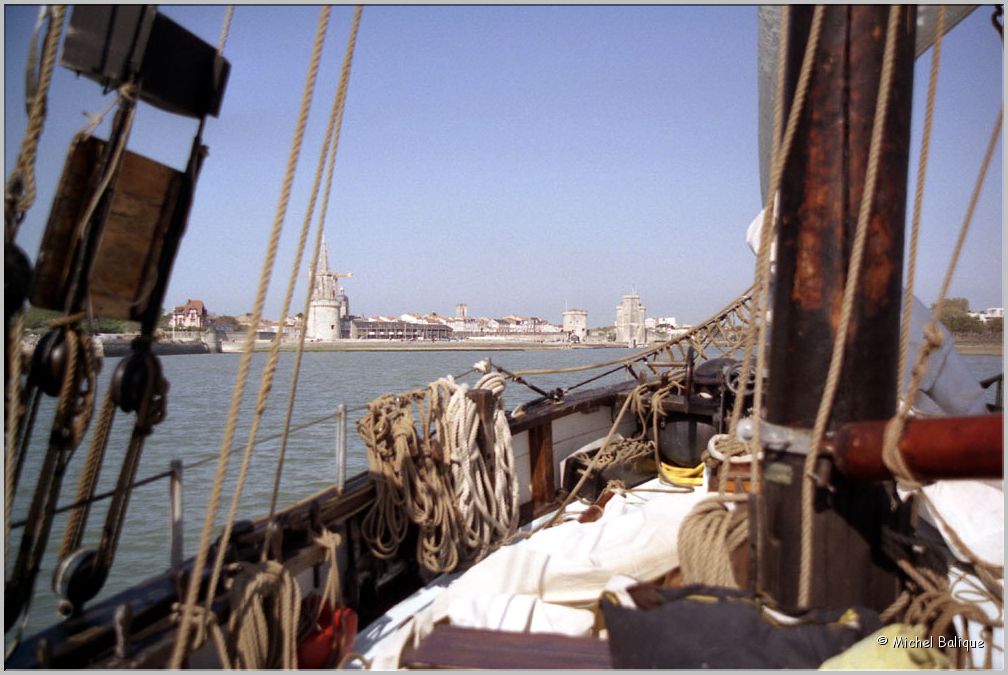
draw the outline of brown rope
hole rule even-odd
[[[90,507],[90,497],[94,494],[116,410],[116,405],[109,390],[106,394],[94,431],[89,451],[80,475],[75,502],[81,504],[70,512],[64,534],[64,538],[58,556],[61,561],[80,546]]]
[[[246,669],[280,668],[292,670],[297,668],[297,630],[300,616],[301,598],[298,584],[290,572],[279,562],[267,560],[259,563],[237,563],[238,572],[232,583],[230,594],[231,615],[229,621],[229,629],[234,645],[233,668]]]
[[[928,163],[939,67],[944,29],[945,5],[938,6],[933,48],[923,132],[916,181],[910,240],[908,252],[907,277],[903,306],[900,338],[897,385],[901,387],[906,375],[914,287],[925,181]]]
[[[283,431],[281,436],[270,507],[270,516],[274,515],[278,498],[281,474],[284,463],[300,373],[312,296],[316,280],[316,273],[333,178],[335,161],[337,153],[353,56],[363,6],[357,6],[345,54],[339,84],[334,98],[326,133],[324,138],[300,241],[288,291],[292,293],[308,228],[313,214],[320,181],[327,154],[328,160],[324,193],[320,210],[308,283],[302,313],[303,318],[292,372]]]
[[[748,540],[749,532],[748,520],[745,508],[729,509],[721,499],[715,497],[699,502],[681,523],[677,539],[680,566],[684,584],[702,583],[708,585],[739,588],[732,566],[731,554]]]
[[[299,114],[269,243],[262,270],[259,286],[231,400],[228,419],[220,449],[217,469],[207,508],[201,540],[187,592],[180,627],[170,662],[172,668],[178,668],[187,649],[190,623],[210,543],[237,424],[239,410],[250,366],[255,337],[255,327],[260,321],[285,216],[312,98],[331,8],[324,5],[321,10]],[[216,583],[216,578],[208,589],[208,602],[211,602]],[[231,521],[225,523],[224,543],[230,535]],[[219,576],[219,566],[215,564],[215,576]]]
[[[234,12],[234,5],[228,5],[226,9],[225,15],[220,32],[218,42],[217,51],[218,55],[223,53],[228,39]]]
[[[889,11],[885,48],[870,145],[867,169],[855,235],[846,278],[839,325],[835,337],[823,395],[813,428],[809,451],[804,466],[802,492],[801,556],[799,582],[799,604],[806,608],[810,601],[812,577],[813,503],[815,486],[812,476],[830,415],[844,360],[844,351],[861,271],[861,264],[867,239],[869,219],[874,200],[884,130],[887,117],[895,64],[897,34],[901,9],[893,5]]]
[[[8,555],[11,525],[11,518],[16,490],[18,461],[17,461],[20,433],[20,423],[24,412],[22,376],[23,365],[22,342],[24,331],[24,312],[17,312],[9,335],[10,347],[8,354],[10,358],[8,377],[5,437],[5,505],[4,516],[5,538],[5,559]]]
[[[746,340],[742,367],[739,376],[741,382],[747,382],[750,376],[755,341],[757,375],[755,379],[754,398],[754,410],[760,410],[763,397],[763,374],[765,370],[766,346],[768,326],[764,316],[769,303],[769,292],[771,264],[770,257],[775,231],[774,205],[786,163],[792,149],[810,85],[813,65],[822,31],[825,9],[818,5],[814,11],[809,37],[804,52],[798,80],[782,138],[780,130],[783,114],[785,70],[787,47],[787,37],[790,32],[790,8],[785,8],[781,25],[777,75],[778,91],[775,100],[773,146],[773,162],[768,203],[764,209],[754,286],[752,316]],[[735,401],[728,434],[735,437],[741,417],[744,396],[738,396]],[[754,414],[754,434],[750,444],[750,454],[755,458],[760,453],[761,415]],[[751,490],[756,494],[760,491],[759,461],[752,461],[750,465]]]
[[[46,117],[48,94],[50,86],[65,13],[65,5],[55,5],[50,10],[50,18],[44,42],[38,87],[31,102],[28,123],[16,163],[13,171],[6,183],[5,200],[13,203],[13,210],[16,215],[13,221],[5,223],[6,241],[13,241],[16,236],[21,218],[34,202],[36,197],[35,166],[39,141]]]
[[[998,114],[975,184],[967,210],[938,295],[938,299],[933,308],[931,320],[924,330],[925,339],[911,372],[911,379],[906,392],[904,406],[886,425],[882,457],[887,467],[898,479],[911,485],[919,485],[906,465],[898,448],[898,444],[927,368],[931,353],[942,345],[943,338],[938,326],[949,287],[962,250],[1002,127],[1003,105]]]

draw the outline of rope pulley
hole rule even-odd
[[[102,586],[105,574],[101,579],[96,579],[98,551],[92,548],[80,548],[61,560],[53,572],[52,589],[60,598],[56,611],[65,618],[77,614],[85,603],[96,595]]]
[[[28,257],[22,249],[12,242],[5,242],[5,276],[4,280],[5,316],[5,326],[9,323],[14,314],[22,309],[30,291],[33,277],[33,269]]]
[[[120,361],[113,373],[110,385],[110,394],[113,400],[123,412],[138,412],[137,424],[148,434],[152,427],[162,421],[165,415],[166,395],[170,385],[163,376],[159,359],[150,350],[150,340],[139,337],[132,342],[130,353]]]
[[[63,382],[68,359],[68,346],[66,336],[68,327],[51,328],[40,340],[33,354],[28,382],[30,386],[35,386],[49,396],[54,397],[59,395]]]

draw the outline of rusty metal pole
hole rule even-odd
[[[829,366],[864,183],[886,34],[888,6],[828,6],[807,100],[783,178],[778,217],[777,258],[772,305],[771,349],[766,419],[771,425],[807,431],[813,427]],[[868,239],[840,383],[829,428],[853,421],[886,419],[895,412],[904,227],[912,93],[916,9],[902,7],[895,74]],[[891,515],[885,487],[851,484],[834,474],[834,491],[817,490],[811,606],[848,606],[859,604],[880,609],[888,605],[898,590],[897,577],[879,552],[880,527]],[[797,605],[800,550],[802,472],[805,454],[767,449],[763,462],[764,483],[759,502],[757,589],[788,605]],[[792,98],[811,23],[813,6],[793,6],[785,100]]]

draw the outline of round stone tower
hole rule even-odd
[[[346,296],[341,294],[337,284],[338,275],[329,271],[327,245],[323,239],[319,254],[318,267],[306,322],[306,338],[310,340],[332,341],[340,338],[340,328],[341,308],[347,304]]]

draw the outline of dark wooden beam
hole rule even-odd
[[[807,99],[782,180],[778,218],[776,277],[772,301],[771,352],[765,419],[775,425],[811,430],[826,383],[863,191],[885,43],[888,6],[829,6],[825,7],[825,20]],[[881,152],[879,178],[869,221],[869,232],[850,329],[845,338],[844,364],[829,425],[831,429],[852,421],[887,419],[895,412],[903,246],[916,10],[911,6],[901,8],[894,81]],[[834,479],[831,491],[817,489],[814,515],[812,607],[861,605],[881,610],[892,602],[899,590],[897,574],[880,550],[880,528],[893,516],[884,486],[850,482],[841,475]],[[801,509],[805,455],[766,450],[762,464],[764,479],[757,510],[757,590],[786,605],[797,605],[800,563]],[[785,100],[792,99],[814,9],[810,6],[794,6],[792,12]]]
[[[446,625],[440,625],[403,659],[406,668],[527,669],[608,669],[612,667],[607,642],[591,638],[577,638],[564,635],[483,630]]]
[[[547,422],[528,431],[529,439],[531,478],[531,490],[534,516],[538,516],[554,503],[556,496],[552,435],[552,422]]]

